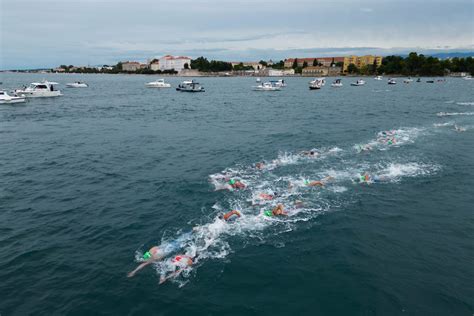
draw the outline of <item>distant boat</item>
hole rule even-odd
[[[62,96],[60,90],[54,90],[54,86],[59,84],[56,82],[42,81],[44,82],[39,82],[31,83],[30,86],[23,89],[19,89],[15,90],[15,93],[20,96],[31,97],[53,97]]]
[[[361,86],[365,85],[366,82],[364,80],[360,79],[358,80],[354,83],[355,82],[351,83],[351,86]]]
[[[341,79],[336,79],[331,85],[331,87],[342,87],[343,85],[341,81]]]
[[[421,78],[419,78],[415,81],[417,82],[421,82]]]
[[[0,89],[0,104],[9,104],[22,103],[26,101],[25,97],[20,97],[16,95],[11,96],[5,91],[1,91]]]
[[[171,86],[171,84],[165,82],[164,79],[158,79],[158,80],[151,82],[147,83],[146,86],[152,88],[170,88]]]
[[[177,91],[188,92],[205,92],[205,89],[198,83],[193,80],[189,81],[184,81],[180,84],[178,86],[176,89]]]
[[[374,80],[378,80],[379,81],[383,80],[383,77],[379,75],[375,77]]]
[[[253,87],[253,90],[256,91],[277,91],[281,90],[281,88],[280,86],[276,86],[271,82],[266,82],[259,85]]]
[[[434,83],[434,80],[427,80],[426,83]]]
[[[392,78],[390,78],[387,83],[390,85],[394,85],[397,84],[396,80]]]
[[[87,84],[83,82],[77,81],[78,82],[70,83],[66,83],[66,87],[71,88],[87,88],[88,86]]]
[[[472,76],[471,75],[467,75],[462,78],[465,80],[472,80]]]
[[[409,77],[405,79],[404,78],[403,82],[408,84],[409,83],[413,82],[413,79],[410,77]]]
[[[286,87],[287,85],[284,79],[280,79],[276,81],[270,81],[274,86],[279,87]]]
[[[309,85],[309,89],[312,90],[317,90],[321,89],[324,84],[325,79],[320,78],[316,78],[316,79],[310,82]]]

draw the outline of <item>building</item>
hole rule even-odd
[[[159,60],[159,70],[163,71],[168,70],[174,70],[179,72],[183,69],[187,68],[191,68],[191,58],[183,56],[175,56],[168,55],[161,57]]]
[[[330,67],[326,66],[310,66],[302,69],[302,75],[305,76],[321,76],[319,77],[328,76],[337,76],[341,74],[342,68],[343,67],[338,67],[334,66]]]
[[[160,70],[160,64],[158,60],[151,62],[149,66],[150,69],[154,71],[156,71]]]
[[[233,67],[237,66],[241,64],[245,67],[251,67],[255,70],[257,71],[266,68],[263,65],[258,62],[231,62],[232,66]]]
[[[314,61],[317,60],[318,65],[329,67],[334,63],[338,63],[339,62],[343,63],[344,61],[344,57],[312,57],[310,58],[296,58],[298,67],[304,67],[305,61],[307,65],[308,66],[312,66],[314,65]],[[291,59],[286,59],[284,62],[284,67],[287,68],[292,68],[295,60],[295,58],[289,58]]]
[[[343,68],[343,72],[346,73],[349,65],[353,64],[359,68],[359,69],[365,66],[372,65],[376,65],[374,66],[379,67],[382,63],[382,57],[380,56],[367,55],[363,56],[356,56],[352,56],[344,57]]]
[[[277,77],[294,75],[295,73],[294,69],[281,69],[283,70],[270,68],[265,68],[259,72],[259,75],[264,76]]]
[[[126,61],[127,62],[122,62],[122,69],[123,71],[134,72],[140,69],[146,68],[147,66],[146,64],[142,64],[138,62],[134,62]]]

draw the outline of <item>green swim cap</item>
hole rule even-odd
[[[235,185],[235,180],[234,179],[230,179],[229,182],[229,184],[233,185],[234,183]]]
[[[304,184],[306,185],[310,184],[310,181],[308,180],[304,180]]]
[[[151,255],[149,251],[145,252],[143,255],[143,259],[147,260],[147,259],[151,258]]]
[[[266,210],[265,212],[264,210],[264,215],[267,216],[273,216],[273,212],[270,210]]]

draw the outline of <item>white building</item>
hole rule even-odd
[[[175,56],[167,55],[159,59],[159,69],[163,71],[164,70],[171,70],[173,69],[178,72],[185,68],[185,64],[187,64],[189,69],[190,67],[191,69],[191,58],[183,56]]]
[[[160,65],[159,61],[156,61],[150,64],[150,69],[154,71],[160,70]]]

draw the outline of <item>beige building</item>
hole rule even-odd
[[[160,68],[159,61],[157,61],[150,63],[150,64],[149,68],[154,71],[156,71],[160,70]]]
[[[134,62],[126,61],[127,62],[122,62],[122,70],[124,71],[128,71],[132,72],[136,71],[140,69],[146,68],[147,66],[146,64],[142,64],[138,62]]]
[[[321,77],[328,76],[337,76],[341,74],[342,68],[343,67],[337,67],[317,66],[311,66],[303,68],[302,73],[303,76],[317,76]]]
[[[352,56],[344,57],[343,68],[343,72],[347,72],[347,69],[350,64],[353,64],[359,68],[359,69],[365,66],[372,65],[376,65],[374,66],[379,67],[382,63],[382,56],[364,55],[366,56]]]
[[[309,67],[313,66],[315,60],[317,60],[319,66],[320,63],[323,66],[330,67],[333,63],[344,62],[344,57],[313,57],[311,58],[296,58],[298,67],[303,67],[306,61],[307,66]],[[291,59],[286,59],[284,62],[284,67],[287,68],[292,68],[295,60],[295,58],[289,58]]]
[[[231,62],[232,66],[233,67],[237,66],[241,64],[246,67],[251,67],[255,70],[260,70],[266,68],[263,65],[258,62]]]

